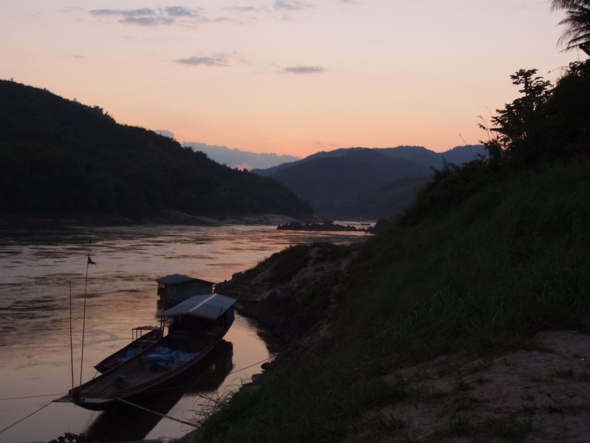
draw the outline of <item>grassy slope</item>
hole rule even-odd
[[[243,390],[219,408],[219,412],[208,419],[197,441],[275,441],[288,442],[317,441],[340,441],[361,428],[379,427],[394,435],[401,425],[392,417],[382,417],[367,423],[367,412],[406,399],[410,394],[404,386],[386,381],[382,376],[407,365],[429,360],[443,354],[459,351],[490,355],[519,347],[537,331],[550,328],[582,328],[589,314],[590,270],[590,162],[567,165],[553,165],[530,171],[484,188],[463,203],[437,219],[428,219],[413,227],[397,227],[372,239],[361,248],[361,258],[351,266],[346,289],[338,294],[339,307],[333,329],[338,335],[338,343],[328,355],[313,356],[271,371],[257,388]]]

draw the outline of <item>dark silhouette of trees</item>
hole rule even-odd
[[[543,107],[551,97],[551,83],[536,75],[538,70],[534,69],[527,70],[521,69],[511,76],[513,85],[520,86],[519,92],[524,95],[516,99],[511,103],[506,105],[504,109],[497,110],[497,115],[491,118],[493,126],[489,128],[479,125],[484,129],[488,130],[495,135],[484,144],[490,153],[490,157],[496,160],[505,153],[510,154],[515,162],[521,164],[533,161],[536,155],[535,150],[531,143],[535,133],[542,126],[544,118]]]
[[[578,47],[590,57],[590,0],[552,0],[552,9],[564,9],[567,15],[560,23],[567,26],[567,27],[559,41],[567,44],[565,50],[570,50]]]
[[[450,164],[435,173],[433,180],[418,194],[416,202],[399,219],[400,225],[415,225],[427,217],[436,217],[449,211],[477,191],[493,183],[502,181],[523,171],[537,170],[540,165],[555,162],[570,162],[587,161],[590,156],[590,60],[583,62],[572,63],[563,77],[558,80],[555,87],[541,77],[536,75],[537,70],[520,70],[511,76],[514,85],[520,86],[522,96],[500,109],[492,119],[493,126],[479,125],[492,136],[484,144],[490,155],[470,162],[460,167]]]
[[[311,206],[295,195],[274,179],[232,169],[214,162],[203,153],[181,146],[178,142],[142,128],[120,125],[99,107],[91,107],[59,97],[47,91],[8,81],[0,81],[0,214],[35,216],[44,215],[73,217],[87,215],[126,216],[140,219],[177,212],[207,216],[241,215],[270,213],[304,217],[313,213]]]

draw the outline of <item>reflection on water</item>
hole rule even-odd
[[[364,238],[365,234],[353,232],[338,233],[277,231],[274,226],[231,226],[209,227],[171,226],[132,226],[128,227],[76,227],[27,230],[22,228],[0,230],[0,389],[0,431],[39,409],[38,413],[0,433],[0,443],[36,441],[48,441],[68,432],[79,433],[105,419],[90,411],[68,404],[52,404],[51,400],[64,394],[75,384],[88,380],[95,375],[94,364],[131,341],[131,329],[138,325],[156,325],[156,278],[175,273],[184,274],[215,282],[231,279],[232,274],[249,269],[275,252],[294,244],[316,241],[351,242]],[[271,357],[254,324],[239,315],[224,339],[233,344],[233,369],[212,396],[234,391],[260,369],[260,364]],[[203,405],[199,394],[187,392],[171,406],[167,414],[184,421],[191,421]],[[191,426],[163,418],[148,433],[147,438],[178,437],[192,430]],[[84,359],[81,363],[81,353],[84,295],[86,289],[86,306]],[[97,264],[87,268],[87,253]],[[70,323],[72,328],[73,356],[70,347]]]

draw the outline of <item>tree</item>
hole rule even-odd
[[[490,164],[498,166],[508,165],[518,168],[528,168],[541,162],[556,161],[566,161],[590,154],[590,60],[571,63],[567,71],[558,81],[556,86],[552,87],[550,82],[536,76],[536,70],[521,70],[511,76],[513,84],[521,86],[520,91],[523,95],[496,112],[496,116],[492,117],[492,127],[482,124],[480,126],[494,136],[484,143],[489,153]]]
[[[516,99],[511,103],[506,105],[504,109],[497,110],[497,115],[492,118],[493,127],[489,128],[483,125],[481,127],[495,134],[492,139],[484,143],[492,160],[498,160],[506,152],[515,164],[522,165],[534,160],[535,153],[531,141],[534,135],[542,126],[543,114],[542,109],[551,94],[551,82],[544,80],[541,76],[536,76],[537,70],[533,69],[528,70],[522,69],[510,76],[514,85],[521,86],[520,92],[524,95]]]
[[[566,11],[567,16],[559,23],[568,26],[560,38],[560,43],[567,43],[565,50],[570,50],[576,48],[580,49],[590,56],[590,0],[552,0],[552,9],[562,9]]]
[[[560,78],[544,108],[544,122],[540,131],[536,133],[534,143],[543,149],[539,154],[551,159],[569,159],[590,154],[590,59],[583,62],[577,62],[571,63],[566,74]]]

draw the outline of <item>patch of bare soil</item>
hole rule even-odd
[[[388,442],[495,442],[515,441],[536,442],[590,442],[590,336],[568,331],[541,332],[534,338],[528,351],[522,350],[487,359],[471,360],[462,355],[450,355],[393,373],[386,377],[387,381],[397,386],[407,394],[405,400],[368,413],[367,422],[373,423],[371,431],[363,431],[347,439],[347,443],[371,441]]]

